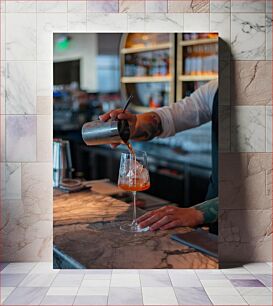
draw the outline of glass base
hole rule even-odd
[[[147,232],[149,229],[149,227],[144,228],[140,228],[138,224],[137,223],[133,221],[134,222],[127,222],[121,225],[120,228],[122,231],[134,233],[140,233]]]

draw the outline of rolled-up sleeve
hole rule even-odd
[[[192,93],[191,96],[187,97],[182,100],[172,104],[172,105],[163,107],[154,111],[157,113],[161,120],[162,128],[163,132],[158,137],[168,137],[173,135],[178,132],[199,126],[211,120],[213,99],[218,87],[218,81],[214,80],[205,84]]]

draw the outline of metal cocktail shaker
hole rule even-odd
[[[60,139],[54,139],[53,142],[53,187],[59,187],[63,180],[63,179],[72,177],[72,172],[73,172],[71,156],[70,147],[69,141]]]
[[[118,144],[123,142],[125,143],[129,141],[130,135],[130,131],[129,124],[127,120],[111,120],[104,122],[99,120],[95,120],[97,121],[88,122],[83,125],[82,130],[82,136],[85,143],[90,146],[95,145],[107,144],[116,143]]]

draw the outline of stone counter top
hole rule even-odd
[[[170,235],[174,233],[182,233],[192,230],[189,228],[177,228],[172,230],[142,233],[134,234],[121,231],[119,227],[122,222],[132,219],[132,210],[129,205],[116,199],[89,191],[75,193],[54,195],[54,244],[57,248],[83,265],[87,268],[96,269],[100,268],[104,269],[121,268],[134,269],[157,268],[218,268],[217,261],[213,258],[182,245],[170,239]],[[139,209],[136,214],[141,215],[143,212]]]

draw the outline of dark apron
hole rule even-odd
[[[212,130],[211,134],[212,144],[212,173],[210,177],[210,180],[208,190],[206,197],[206,201],[213,198],[218,197],[218,88],[217,90],[213,100],[212,121]],[[218,232],[218,222],[216,222],[209,225],[210,229],[210,232],[217,234]]]

